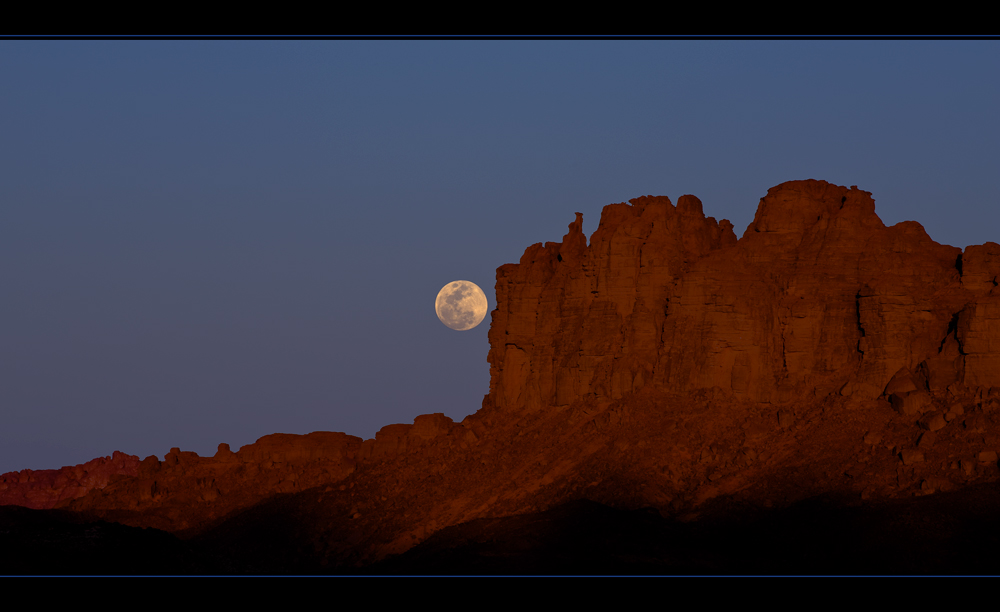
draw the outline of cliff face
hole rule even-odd
[[[497,269],[497,306],[490,329],[491,400],[494,405],[512,411],[567,405],[582,397],[619,398],[652,382],[662,350],[663,332],[673,285],[694,263],[713,252],[731,249],[736,242],[731,224],[704,217],[699,199],[684,195],[675,208],[666,197],[648,197],[606,207],[589,246],[582,231],[582,216],[578,213],[562,243],[535,244],[527,249],[519,264],[508,264]]]
[[[576,220],[562,242],[531,246],[519,262],[498,269],[497,306],[490,333],[491,403],[500,409],[518,411],[568,405],[582,398],[613,401],[646,387],[678,394],[714,389],[737,398],[772,404],[839,393],[857,399],[876,399],[899,370],[921,371],[939,390],[956,383],[985,388],[1000,385],[996,346],[1000,247],[994,243],[971,248],[964,258],[961,249],[934,243],[918,223],[904,222],[887,228],[876,215],[870,193],[817,181],[795,181],[772,188],[761,201],[754,221],[737,242],[730,223],[705,217],[698,199],[683,195],[675,208],[667,198],[645,197],[606,207],[589,246]]]
[[[302,436],[274,434],[232,453],[224,444],[212,459],[173,449],[164,462],[147,457],[130,477],[55,498],[64,508],[128,524],[210,536],[225,550],[282,524],[281,541],[308,551],[323,568],[366,564],[408,550],[442,528],[481,518],[540,512],[569,501],[587,499],[622,508],[656,507],[664,517],[692,517],[726,501],[774,508],[823,493],[860,501],[912,497],[1000,480],[1000,245],[992,243],[960,249],[935,243],[915,221],[885,227],[868,192],[811,180],[779,184],[761,200],[754,220],[738,241],[730,223],[705,216],[698,198],[645,197],[607,207],[588,245],[579,213],[562,242],[532,245],[519,262],[499,267],[490,335],[491,386],[481,409],[458,425],[442,414],[418,416],[413,425],[386,425],[372,441],[324,431]]]

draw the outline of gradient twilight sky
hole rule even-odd
[[[643,195],[698,195],[710,217],[730,219],[741,236],[768,188],[788,180],[814,178],[871,191],[884,223],[917,220],[936,241],[962,247],[1000,239],[1000,41],[0,41],[0,472],[61,467],[113,453],[162,456],[173,446],[211,456],[222,441],[236,449],[266,434],[338,430],[370,439],[381,426],[440,411],[458,421],[478,409],[488,389],[487,336],[491,316],[471,332],[450,331],[435,317],[434,298],[443,285],[459,278],[480,284],[495,308],[495,270],[535,242],[560,241],[577,210],[584,214],[584,232],[595,231],[602,206]]]

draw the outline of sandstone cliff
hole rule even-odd
[[[817,181],[797,181],[772,188],[761,201],[754,221],[737,242],[730,223],[703,216],[701,203],[692,196],[682,196],[675,208],[667,198],[642,198],[606,207],[589,247],[576,221],[562,242],[531,246],[519,262],[498,269],[497,308],[490,336],[491,400],[498,407],[516,411],[568,405],[582,398],[613,400],[647,387],[679,393],[716,389],[733,397],[774,404],[805,397],[823,398],[835,392],[861,400],[876,399],[899,369],[923,370],[937,390],[953,384],[986,388],[1000,385],[997,349],[986,338],[996,338],[1000,247],[994,243],[962,250],[933,242],[919,224],[907,221],[888,228],[878,219],[870,193]]]
[[[213,459],[173,450],[163,462],[147,457],[134,475],[95,489],[64,507],[96,517],[206,537],[237,549],[248,535],[284,525],[281,540],[308,550],[328,568],[363,565],[407,550],[445,527],[477,519],[540,512],[571,500],[588,499],[621,508],[655,507],[663,516],[691,518],[736,503],[760,508],[785,506],[811,496],[834,493],[859,502],[931,494],[1000,479],[996,452],[1000,446],[1000,247],[994,243],[960,249],[935,243],[915,221],[885,227],[868,192],[810,180],[779,184],[761,200],[754,220],[738,241],[730,222],[705,216],[698,198],[645,197],[605,207],[599,228],[587,242],[579,213],[562,242],[529,246],[520,262],[497,269],[496,305],[489,334],[490,391],[479,411],[457,424],[442,415],[423,415],[412,425],[388,425],[371,441],[322,431],[306,436],[271,435],[234,453],[223,446]]]

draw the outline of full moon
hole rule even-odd
[[[487,312],[488,305],[486,296],[479,286],[469,281],[459,280],[445,285],[438,294],[435,303],[435,308],[438,318],[448,327],[455,330],[464,331],[476,327],[484,318]]]

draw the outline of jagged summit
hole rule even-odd
[[[237,534],[287,512],[330,567],[369,563],[407,550],[445,527],[478,519],[545,511],[565,502],[587,499],[624,509],[655,507],[663,517],[690,517],[729,504],[775,509],[815,495],[835,495],[861,502],[906,498],[996,481],[1000,425],[1000,245],[989,243],[964,249],[938,244],[914,221],[884,226],[869,192],[809,179],[778,184],[761,199],[754,220],[738,240],[729,221],[706,217],[699,198],[646,196],[603,208],[599,227],[587,241],[579,212],[562,241],[528,246],[518,263],[499,266],[489,339],[490,390],[480,410],[459,424],[442,415],[422,415],[411,425],[388,425],[368,442],[343,434],[287,436],[207,458],[175,452],[164,462],[148,457],[133,476],[125,476],[62,506],[91,516],[185,533]]]

